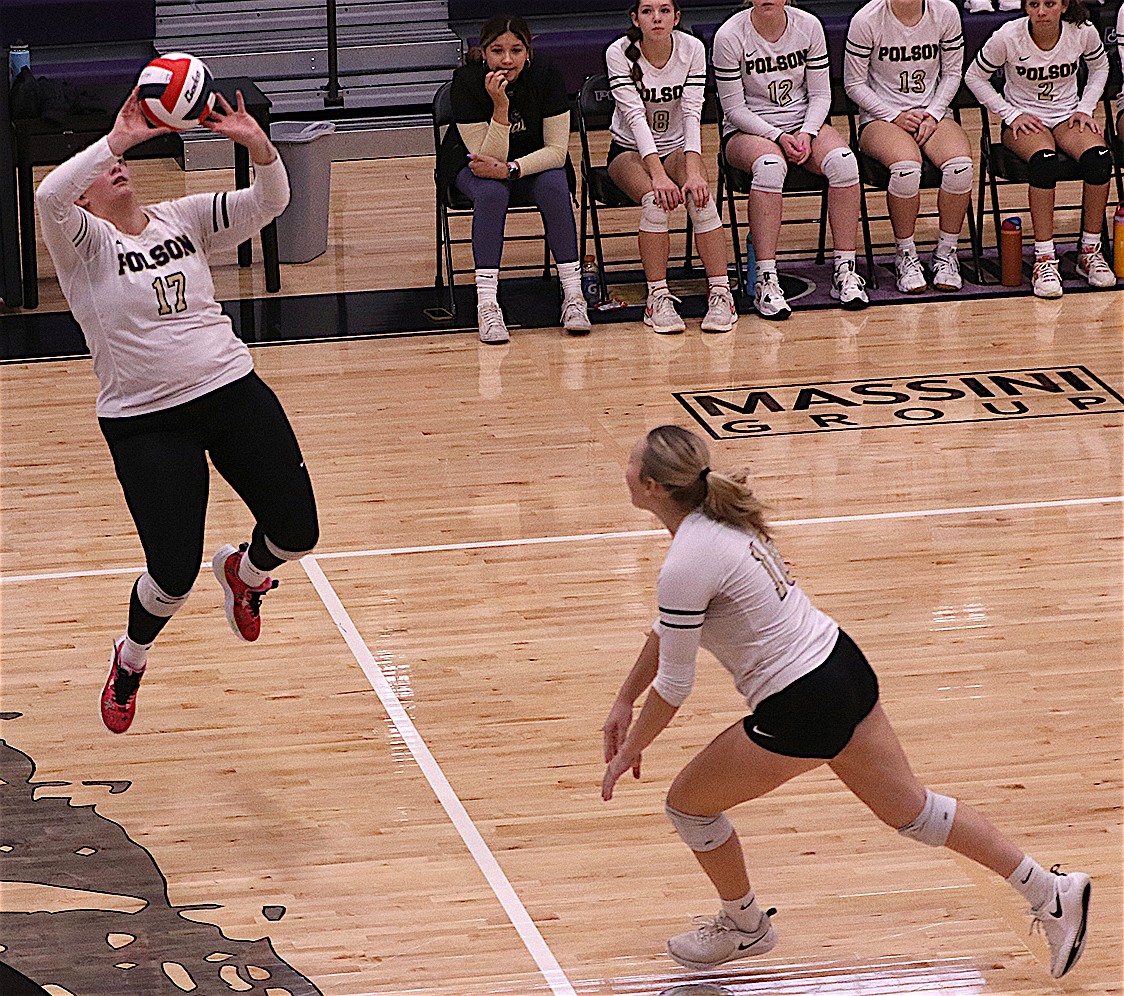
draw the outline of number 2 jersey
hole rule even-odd
[[[816,136],[826,119],[831,105],[829,62],[823,26],[815,15],[788,5],[785,9],[788,24],[778,41],[769,41],[759,34],[752,23],[752,7],[735,13],[718,28],[713,41],[712,58],[724,118],[723,135],[739,131],[764,137],[774,141],[783,133],[804,132]]]
[[[671,37],[673,45],[671,57],[663,67],[656,68],[641,54],[637,61],[643,77],[639,85],[631,78],[632,63],[624,53],[632,41],[626,36],[614,41],[605,52],[610,88],[615,104],[610,129],[612,139],[624,147],[638,151],[642,157],[654,153],[665,156],[678,149],[701,154],[700,124],[706,85],[706,56],[704,44],[697,38],[679,31],[672,31]]]
[[[839,626],[813,604],[791,578],[776,546],[762,535],[714,521],[698,510],[688,515],[676,531],[658,578],[659,618],[652,629],[660,639],[658,670],[652,686],[670,705],[682,705],[693,687],[699,646],[711,652],[729,673],[752,711],[763,700],[824,663],[836,644]]]
[[[962,82],[964,40],[959,8],[949,0],[924,0],[920,22],[912,26],[904,25],[893,12],[890,0],[872,0],[854,14],[848,29],[844,63],[844,82],[847,93],[860,108],[860,123],[876,120],[893,121],[901,112],[922,108],[938,122],[943,119]]]
[[[248,348],[234,334],[232,323],[217,304],[207,254],[239,245],[285,209],[289,194],[287,175],[279,158],[269,165],[255,165],[255,181],[251,188],[224,193],[191,195],[144,208],[149,223],[139,235],[130,235],[74,204],[87,188],[117,161],[104,137],[51,172],[40,184],[36,197],[43,233],[64,294],[89,346],[100,387],[96,408],[99,417],[125,417],[158,411],[190,401],[243,377],[254,368]]]
[[[1097,29],[1090,23],[1078,25],[1062,20],[1060,38],[1049,52],[1041,50],[1031,36],[1029,18],[1023,17],[1003,24],[987,39],[965,75],[965,81],[980,102],[1009,125],[1022,113],[1031,114],[1053,129],[1078,111],[1092,115],[1103,93],[1109,73],[1107,56]],[[1078,70],[1082,59],[1088,64],[1088,78],[1082,94],[1078,90]],[[1005,72],[1003,92],[999,93],[990,82],[991,75],[1001,69]]]

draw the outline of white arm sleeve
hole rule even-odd
[[[955,99],[964,77],[963,61],[964,49],[964,38],[959,16],[955,11],[951,11],[949,21],[943,28],[940,44],[941,78],[926,112],[939,122],[947,115],[949,107]]]
[[[1103,96],[1109,73],[1108,57],[1101,41],[1099,33],[1093,25],[1088,23],[1081,28],[1084,42],[1082,56],[1086,63],[1088,74],[1084,89],[1080,98],[1077,110],[1092,116]]]
[[[88,189],[90,185],[115,164],[118,158],[110,151],[107,138],[102,138],[50,172],[39,185],[35,198],[44,237],[54,260],[88,259],[96,251],[97,240],[90,238],[98,219],[76,206],[75,201]]]
[[[824,31],[821,23],[816,19],[814,38],[809,48],[805,72],[808,101],[804,122],[801,129],[804,133],[816,136],[829,115],[832,98],[829,61]]]
[[[742,73],[740,47],[731,32],[719,28],[714,39],[712,55],[718,91],[724,118],[732,126],[743,133],[762,136],[775,142],[783,131],[749,109],[746,104]]]
[[[847,33],[844,62],[844,84],[847,94],[858,106],[878,120],[893,121],[899,113],[880,97],[869,84],[869,66],[874,47],[873,33],[870,24],[864,19],[852,21]]]
[[[641,157],[657,153],[657,147],[646,117],[646,109],[642,98],[630,75],[632,64],[615,43],[606,50],[605,55],[611,93],[632,136]]]
[[[1010,125],[1021,112],[1006,101],[1003,95],[995,89],[991,82],[992,74],[1005,66],[1007,59],[1006,45],[998,30],[987,39],[965,74],[966,84],[982,105],[998,116],[1006,123]]]
[[[706,609],[718,586],[713,576],[713,562],[688,555],[677,555],[673,552],[661,571],[658,585],[659,621],[654,629],[661,640],[658,669],[652,686],[666,702],[679,707],[690,694],[694,683],[697,655]]]
[[[707,71],[705,47],[698,45],[693,51],[681,101],[684,135],[684,152],[702,153],[701,135],[701,119],[704,103]]]

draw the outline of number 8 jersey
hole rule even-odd
[[[815,15],[789,6],[785,10],[787,25],[778,41],[769,41],[758,33],[752,22],[752,8],[739,11],[720,26],[714,38],[712,59],[724,116],[724,135],[739,131],[760,135],[774,141],[783,133],[804,132],[813,135],[818,133],[830,110],[831,96],[828,55],[823,27]]]
[[[1029,18],[1023,17],[1003,24],[986,40],[964,79],[979,101],[1009,125],[1023,112],[1032,115],[1052,129],[1065,121],[1077,111],[1092,115],[1103,93],[1108,76],[1108,60],[1097,29],[1089,23],[1078,25],[1062,20],[1060,37],[1052,49],[1043,52],[1031,37]],[[1078,69],[1082,59],[1088,64],[1088,79],[1082,95],[1078,93]],[[991,85],[990,76],[1001,68],[1004,72],[1004,87],[1002,95]]]

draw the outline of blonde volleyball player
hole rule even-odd
[[[860,209],[859,175],[855,156],[839,133],[826,121],[831,102],[828,56],[823,26],[813,14],[787,6],[784,0],[747,0],[752,6],[731,16],[718,30],[713,43],[712,58],[724,119],[722,140],[729,163],[753,175],[748,209],[757,262],[756,309],[763,318],[784,319],[791,313],[777,277],[776,256],[783,210],[782,191],[789,163],[801,165],[827,178],[829,215],[835,255],[831,294],[846,308],[861,308],[869,304],[863,280],[854,269]]]
[[[691,219],[708,281],[708,308],[701,324],[702,331],[725,332],[734,328],[738,318],[729,285],[726,237],[710,190],[701,154],[701,117],[706,85],[706,53],[702,41],[677,29],[681,15],[677,0],[635,0],[629,8],[632,25],[626,35],[609,45],[605,57],[615,108],[612,119],[608,169],[613,182],[642,207],[638,239],[648,290],[644,322],[660,335],[682,332],[686,327],[675,306],[679,299],[669,293],[666,276],[670,247],[668,214],[683,203]]]
[[[603,724],[606,770],[601,795],[611,800],[616,782],[630,769],[639,778],[642,753],[668,725],[693,688],[698,647],[705,646],[729,672],[752,713],[722,732],[678,773],[667,795],[666,814],[719,893],[722,911],[699,928],[670,938],[669,955],[684,967],[704,971],[732,960],[769,952],[777,941],[770,914],[756,904],[739,839],[725,812],[825,763],[876,816],[907,838],[935,847],[947,846],[997,873],[1026,898],[1049,943],[1052,975],[1059,978],[1072,968],[1084,949],[1091,885],[1088,874],[1046,871],[971,807],[925,788],[917,779],[879,702],[877,678],[859,648],[792,580],[744,473],[712,472],[706,442],[684,428],[661,425],[635,445],[625,475],[633,506],[653,513],[673,535],[658,581],[659,618]],[[650,687],[643,709],[633,722],[633,703]]]
[[[240,92],[235,110],[221,96],[205,126],[247,147],[256,171],[252,187],[227,193],[193,195],[153,205],[141,204],[123,156],[131,147],[168,130],[148,127],[133,92],[121,109],[109,134],[49,173],[35,194],[43,233],[68,302],[90,348],[100,391],[95,408],[146,557],[146,571],[132,587],[126,633],[114,642],[110,672],[101,699],[102,720],[113,733],[124,733],[134,718],[137,691],[154,638],[188,598],[202,561],[209,478],[207,456],[256,518],[251,542],[239,550],[225,544],[211,562],[223,591],[228,622],[241,639],[256,640],[260,629],[260,599],[275,585],[268,573],[311,550],[319,536],[312,486],[293,432],[276,395],[254,374],[252,357],[217,304],[207,256],[237,246],[283,210],[290,196],[286,172],[273,145],[245,108]]]
[[[854,15],[848,28],[844,66],[845,90],[860,109],[860,149],[889,169],[887,202],[897,247],[895,263],[897,288],[904,293],[920,293],[927,288],[926,274],[917,254],[914,237],[919,205],[923,155],[942,171],[938,196],[939,242],[930,260],[934,288],[950,292],[963,287],[956,247],[969,202],[973,179],[971,145],[960,124],[947,112],[962,82],[964,42],[959,9],[951,0],[871,0]]]
[[[1053,239],[1055,194],[1061,150],[1079,164],[1084,181],[1081,237],[1076,272],[1095,288],[1114,287],[1116,279],[1101,252],[1101,236],[1113,160],[1093,115],[1108,78],[1108,60],[1097,29],[1090,23],[1082,0],[1024,0],[1023,8],[1028,16],[1004,23],[986,40],[964,79],[981,103],[1003,120],[1002,142],[1027,163],[1029,178],[1029,205],[1036,246],[1032,283],[1034,295],[1056,299],[1063,291]],[[999,93],[991,83],[992,73],[1004,69],[1004,91]],[[1079,93],[1077,78],[1081,61],[1089,71],[1083,92]]]

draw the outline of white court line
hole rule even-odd
[[[316,590],[395,726],[504,909],[555,996],[577,996],[574,989],[456,794],[360,635],[339,598],[313,556],[303,557],[301,563]]]
[[[1122,503],[1124,495],[1098,497],[888,512],[771,521],[771,525],[780,528],[796,526],[833,524],[851,522],[918,518]],[[579,542],[625,538],[639,538],[663,535],[666,529],[651,529],[600,533],[534,537],[516,539],[322,553],[311,555],[316,561],[362,557],[387,556]],[[0,584],[44,580],[58,580],[143,572],[143,567],[133,566],[98,570],[0,576]]]

